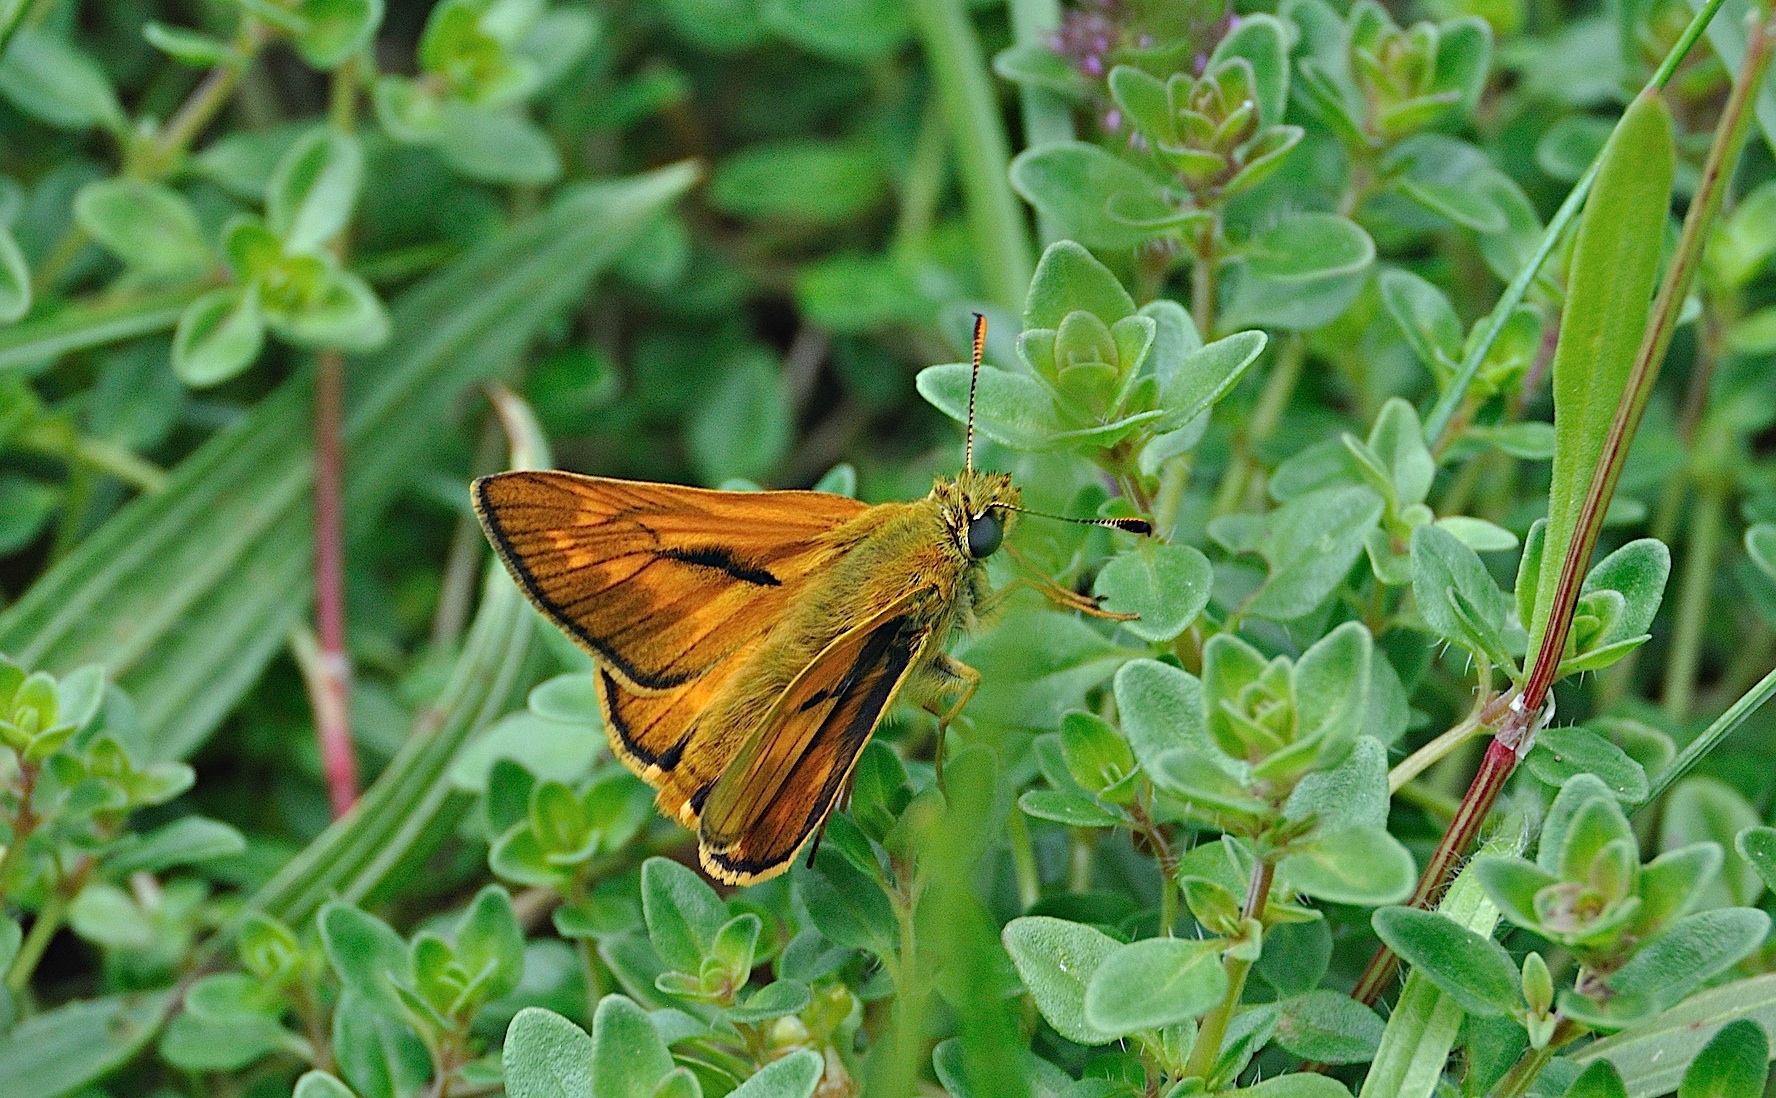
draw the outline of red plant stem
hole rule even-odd
[[[316,629],[318,642],[317,679],[312,698],[319,747],[334,817],[342,816],[357,799],[359,778],[350,725],[350,694],[351,668],[345,645],[345,609],[343,563],[343,452],[344,358],[337,350],[326,350],[318,356],[314,412],[315,472],[314,488]]]
[[[1411,907],[1426,909],[1434,906],[1452,877],[1456,864],[1472,844],[1483,822],[1503,790],[1519,758],[1502,730],[1490,743],[1477,773],[1443,839],[1427,864],[1414,894],[1408,902]],[[1398,971],[1400,960],[1393,951],[1383,947],[1376,952],[1352,993],[1352,997],[1368,1005],[1373,1004]],[[1516,718],[1515,710],[1507,720],[1507,728]]]
[[[1427,908],[1440,896],[1540,725],[1542,707],[1554,682],[1567,641],[1580,586],[1630,444],[1668,347],[1683,303],[1703,252],[1703,237],[1717,212],[1741,152],[1752,116],[1751,107],[1773,50],[1773,19],[1767,15],[1749,27],[1746,56],[1722,114],[1682,230],[1677,251],[1654,300],[1648,326],[1616,410],[1550,601],[1551,613],[1522,692],[1513,701],[1454,819],[1425,869],[1410,906]],[[1352,995],[1371,1005],[1399,968],[1398,957],[1383,944],[1375,954]]]

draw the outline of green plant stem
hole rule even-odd
[[[961,0],[913,0],[911,14],[941,100],[953,144],[966,212],[984,285],[991,300],[1007,310],[1020,311],[1033,271],[1032,245],[1024,213],[1009,184],[1009,147],[978,35]]]
[[[1527,1049],[1492,1089],[1489,1098],[1520,1098],[1527,1093],[1535,1080],[1560,1049],[1588,1032],[1587,1028],[1562,1017],[1556,1025],[1548,1043],[1539,1049]]]
[[[4,911],[4,903],[11,876],[17,865],[28,840],[38,824],[38,819],[32,804],[39,768],[36,764],[22,762],[19,767],[18,810],[11,823],[9,840],[0,859],[0,912]]]
[[[1020,911],[1027,911],[1041,899],[1041,879],[1030,833],[1022,811],[1014,807],[1009,816],[1008,822],[1009,840],[1017,885]]]
[[[1191,275],[1192,319],[1203,340],[1212,340],[1214,336],[1217,301],[1216,266],[1217,262],[1216,245],[1220,230],[1217,224],[1204,229],[1199,235]]]
[[[1392,793],[1394,797],[1407,804],[1414,806],[1427,815],[1439,819],[1446,824],[1455,818],[1461,803],[1456,799],[1417,781],[1408,783]]]
[[[1025,150],[1072,140],[1075,136],[1072,106],[1059,93],[1026,84],[1018,92]],[[1060,6],[1057,0],[1008,0],[1009,15],[1015,43],[1021,46],[1046,44],[1048,36],[1060,26]],[[1065,236],[1063,228],[1051,218],[1037,211],[1037,237],[1043,247]]]
[[[942,104],[934,99],[926,105],[900,196],[900,208],[895,231],[894,246],[898,255],[908,258],[922,258],[928,246],[930,233],[943,192],[948,166],[945,156],[946,129]]]
[[[1425,436],[1434,453],[1440,451],[1448,439],[1444,437],[1487,355],[1501,334],[1512,312],[1521,304],[1545,262],[1556,249],[1569,224],[1579,213],[1599,168],[1599,161],[1595,159],[1552,217],[1533,255],[1507,286],[1484,324],[1481,336],[1468,349],[1451,383],[1425,418]],[[1725,0],[1705,0],[1641,93],[1654,93],[1665,86]],[[1748,64],[1741,74],[1754,72],[1749,66],[1751,50],[1748,46]]]
[[[1667,652],[1661,704],[1666,715],[1681,725],[1691,714],[1709,603],[1713,591],[1726,506],[1725,485],[1715,482],[1703,483],[1687,526],[1687,544],[1672,641]]]
[[[1390,770],[1388,780],[1390,794],[1396,794],[1426,770],[1478,734],[1502,716],[1501,698],[1487,696],[1462,721],[1418,749]]]
[[[69,425],[53,421],[37,421],[10,441],[21,448],[81,465],[92,471],[107,474],[143,492],[158,492],[164,486],[168,473],[126,448],[108,440],[80,434]]]
[[[57,889],[37,914],[7,974],[6,986],[15,996],[25,990],[50,941],[61,927],[69,902]]]
[[[91,876],[96,863],[91,857],[83,857],[74,870],[56,882],[49,891],[47,900],[40,909],[6,976],[6,986],[15,996],[24,992],[51,940],[63,924],[73,898],[79,894]]]
[[[1676,782],[1691,771],[1695,766],[1776,692],[1776,669],[1772,671],[1736,701],[1678,754],[1676,758],[1651,781],[1647,799],[1643,805],[1654,803]]]
[[[1249,480],[1255,465],[1254,451],[1274,432],[1298,384],[1306,355],[1306,339],[1299,333],[1293,333],[1281,342],[1272,370],[1230,464],[1219,485],[1213,511],[1215,515],[1227,514],[1238,508],[1246,495]]]
[[[1243,995],[1244,986],[1254,961],[1229,955],[1223,961],[1228,985],[1222,1002],[1203,1019],[1187,1060],[1185,1071],[1186,1077],[1196,1077],[1207,1080],[1215,1066],[1229,1025]],[[1268,899],[1274,878],[1274,863],[1267,857],[1260,857],[1254,865],[1242,911],[1242,922],[1261,918]]]

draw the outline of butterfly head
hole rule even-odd
[[[958,550],[969,560],[984,560],[999,549],[1012,521],[1013,514],[1020,510],[1021,494],[1006,474],[975,471],[970,468],[954,479],[940,478],[933,489],[932,496]]]

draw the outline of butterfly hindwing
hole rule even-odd
[[[662,813],[694,828],[697,814],[690,808],[688,798],[670,778],[690,749],[697,719],[730,687],[743,667],[750,648],[737,652],[696,679],[670,691],[641,695],[627,688],[602,665],[593,669],[601,710],[613,753],[645,780],[661,790],[660,805]],[[708,764],[718,772],[724,767],[723,759]]]
[[[747,883],[773,874],[788,862],[830,813],[847,784],[859,753],[907,680],[925,658],[935,629],[929,617],[915,612],[911,598],[901,600],[833,641],[785,689],[751,740],[711,788],[701,806],[700,855],[706,872],[731,883]]]
[[[848,548],[836,531],[868,507],[847,497],[813,492],[724,492],[543,471],[522,471],[481,478],[473,486],[476,510],[505,563],[538,608],[604,664],[621,684],[640,694],[673,692],[703,675],[768,629],[791,603],[804,583]]]

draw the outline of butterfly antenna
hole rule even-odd
[[[987,321],[984,315],[977,312],[974,316],[974,323],[972,341],[972,364],[965,434],[965,469],[972,472],[972,454],[974,438],[974,420],[977,388],[982,366],[986,328]]]
[[[1054,520],[1112,529],[1143,536],[1151,535],[1153,531],[1152,523],[1143,518],[1129,517],[1087,518],[1059,515],[1027,509],[1020,506],[999,505],[1006,510]]]

